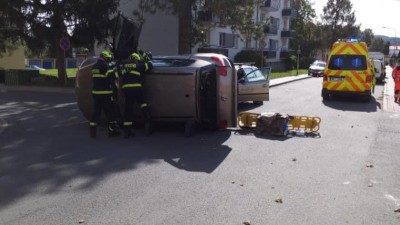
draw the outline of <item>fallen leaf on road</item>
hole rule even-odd
[[[400,208],[395,210],[393,211],[396,212],[400,213]]]
[[[85,223],[85,221],[83,220],[79,220],[79,224]]]
[[[283,202],[282,198],[277,198],[279,199],[275,199],[275,202],[278,203],[283,203]]]
[[[244,221],[243,224],[246,225],[251,225],[250,221]]]
[[[374,184],[370,183],[369,182],[368,187],[373,187],[373,185]]]
[[[371,168],[375,167],[371,164],[367,164],[366,167]]]

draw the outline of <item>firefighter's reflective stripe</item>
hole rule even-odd
[[[93,74],[93,78],[105,78],[108,77],[104,74]]]
[[[122,85],[122,88],[126,88],[137,87],[141,87],[143,86],[139,83],[135,83],[133,84],[126,84]]]
[[[131,122],[123,122],[123,126],[130,126],[134,124]]]
[[[112,69],[108,70],[107,70],[106,74],[109,75],[107,74],[114,73],[115,77],[118,78],[118,73],[117,73]]]
[[[147,103],[144,103],[140,105],[140,109],[141,108],[147,107]]]
[[[90,122],[89,125],[90,126],[96,126],[98,125],[94,122]]]
[[[93,89],[92,94],[112,94],[113,93],[112,90],[104,90],[102,91],[94,90]]]

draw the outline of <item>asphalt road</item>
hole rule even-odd
[[[95,225],[124,224],[143,224],[147,225],[170,224],[242,224],[247,221],[251,224],[371,224],[400,225],[400,213],[395,212],[400,206],[400,154],[399,150],[400,113],[382,111],[384,86],[378,86],[375,92],[374,100],[369,103],[339,99],[323,103],[320,96],[321,78],[311,78],[271,88],[270,101],[259,107],[248,104],[241,104],[239,109],[243,111],[262,112],[276,112],[321,117],[321,127],[318,135],[307,137],[290,136],[286,137],[257,136],[250,130],[236,128],[224,131],[201,131],[192,137],[186,139],[183,134],[183,125],[164,125],[152,136],[145,136],[143,129],[137,128],[137,137],[130,140],[106,137],[106,130],[101,130],[98,138],[94,140],[89,138],[87,122],[79,112],[73,94],[9,91],[0,94],[0,116],[9,124],[0,136],[0,224],[12,225],[29,224],[91,224]]]

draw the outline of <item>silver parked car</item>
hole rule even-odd
[[[250,101],[258,105],[262,105],[264,101],[269,101],[269,82],[271,71],[271,67],[258,68],[252,65],[248,65],[234,64],[237,71],[238,89],[238,102],[246,102]]]
[[[308,70],[308,74],[309,76],[318,77],[322,77],[323,75],[324,70],[326,65],[326,62],[322,61],[316,60],[310,66]]]

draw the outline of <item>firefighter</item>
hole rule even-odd
[[[102,51],[99,58],[92,68],[93,86],[92,90],[93,102],[93,111],[92,116],[90,122],[90,137],[94,138],[96,137],[97,125],[100,119],[103,110],[108,120],[108,134],[111,138],[113,136],[117,136],[120,134],[118,130],[117,125],[115,111],[115,105],[113,95],[113,90],[115,90],[116,82],[118,76],[114,69],[110,68],[109,64],[112,60],[112,54],[108,51]]]
[[[129,57],[129,63],[123,65],[121,72],[121,85],[125,100],[124,120],[123,124],[124,134],[124,138],[132,137],[136,134],[132,131],[133,119],[133,110],[134,102],[138,103],[144,118],[146,127],[150,125],[151,116],[149,107],[145,99],[144,91],[142,81],[144,73],[148,71],[152,68],[152,64],[149,58],[146,53],[144,59],[141,54],[134,52]]]
[[[393,101],[400,103],[400,59],[394,68],[393,67],[392,73],[392,77],[394,81],[394,96],[395,100]]]

